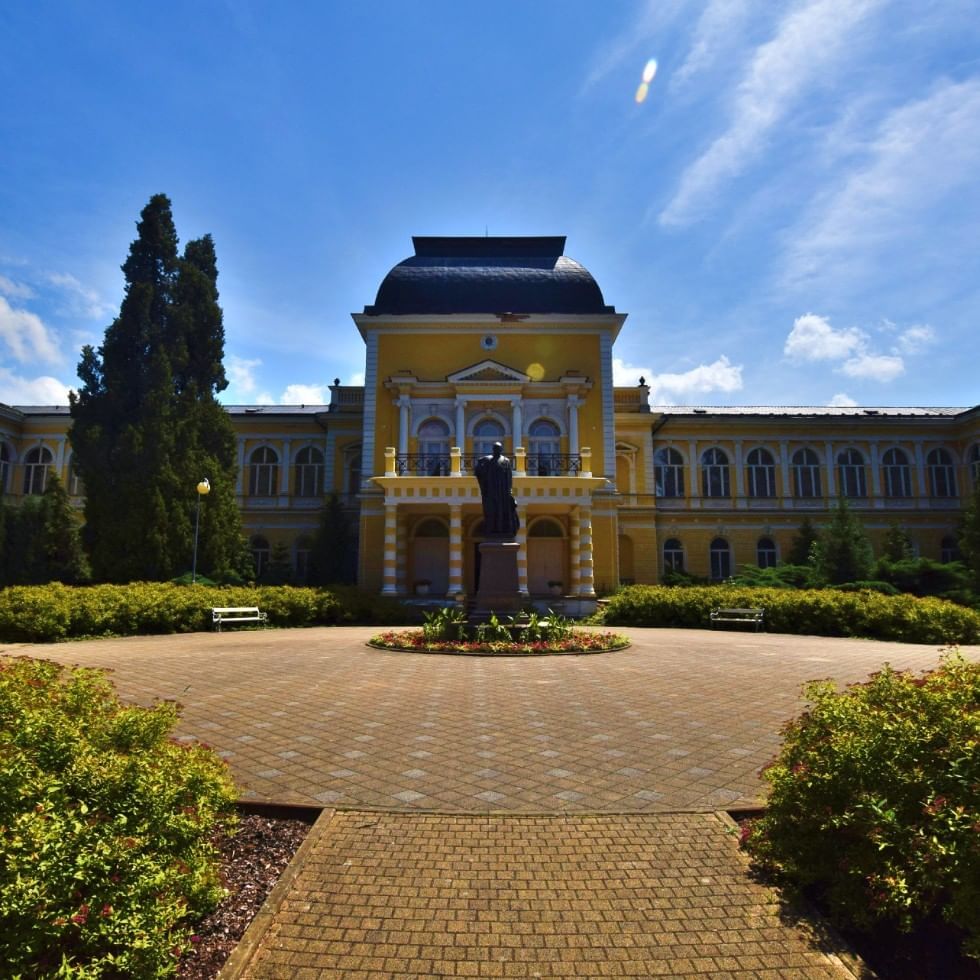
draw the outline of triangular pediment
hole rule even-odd
[[[491,359],[487,359],[448,376],[447,380],[454,384],[473,382],[522,383],[530,382],[529,376]]]

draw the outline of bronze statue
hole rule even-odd
[[[480,458],[475,464],[474,472],[480,487],[484,518],[484,533],[489,536],[513,539],[519,527],[516,503],[512,494],[512,469],[510,460],[502,454],[503,445],[497,441],[493,445],[491,454]]]

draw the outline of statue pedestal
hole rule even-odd
[[[491,613],[513,613],[520,610],[522,602],[518,586],[517,557],[520,545],[514,540],[486,540],[479,545],[480,559],[480,576],[479,587],[476,595],[475,612],[487,616]]]

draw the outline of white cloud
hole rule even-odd
[[[733,38],[738,34],[742,23],[749,12],[748,0],[709,0],[697,22],[691,47],[684,61],[671,80],[671,89],[684,85],[696,75],[710,67],[722,51],[730,46]]]
[[[0,293],[12,299],[29,299],[35,296],[34,290],[28,285],[14,281],[5,276],[0,275]]]
[[[229,386],[234,389],[236,394],[245,397],[253,395],[258,387],[255,375],[255,369],[263,363],[260,359],[245,359],[235,355],[229,355],[225,360],[225,369],[229,382]]]
[[[284,405],[295,405],[299,404],[310,405],[327,404],[330,400],[328,386],[322,385],[291,384],[286,387],[278,402]]]
[[[613,358],[613,385],[624,387],[638,385],[640,377],[648,380],[653,377],[654,372],[648,367],[640,367],[630,364],[619,358]]]
[[[362,371],[358,371],[351,374],[346,384],[352,386],[363,386],[365,383],[365,373]]]
[[[849,377],[866,379],[884,382],[890,381],[904,374],[905,368],[903,359],[899,356],[891,355],[879,355],[868,353],[864,353],[846,360],[840,367],[840,371]]]
[[[852,407],[858,404],[856,400],[855,400],[845,393],[835,393],[827,404],[830,407]]]
[[[682,174],[678,189],[658,218],[663,225],[682,225],[695,220],[708,205],[708,199],[719,185],[741,173],[764,149],[767,135],[805,94],[812,84],[822,81],[837,60],[846,54],[856,25],[878,7],[883,0],[812,0],[796,7],[779,23],[775,37],[757,49],[736,91],[729,128]]]
[[[882,261],[882,253],[901,248],[903,257],[913,248],[926,257],[933,251],[934,222],[928,219],[929,212],[942,202],[956,200],[962,222],[975,222],[975,208],[964,209],[957,195],[974,185],[980,162],[980,77],[961,82],[945,82],[925,97],[895,109],[884,120],[859,161],[829,192],[819,197],[795,231],[787,255],[783,277],[786,285],[812,284],[814,280],[831,278],[837,288],[845,281],[859,282],[866,290],[870,269]],[[943,223],[948,239],[956,221]],[[940,261],[949,260],[944,250]]]
[[[732,365],[727,356],[723,355],[710,364],[702,364],[683,373],[666,373],[647,376],[647,382],[651,390],[651,401],[655,404],[671,404],[678,400],[684,400],[697,393],[707,393],[717,391],[728,393],[741,390],[743,386],[741,365]]]
[[[6,368],[0,367],[0,402],[10,405],[67,405],[70,388],[51,376],[41,376],[31,379],[18,376]]]
[[[784,345],[784,355],[796,362],[805,362],[821,360],[838,360],[848,356],[862,349],[867,341],[864,333],[856,328],[834,329],[827,318],[810,313],[797,317]]]
[[[936,333],[930,325],[915,325],[903,331],[898,337],[896,353],[914,354],[921,351],[936,341]]]
[[[0,297],[0,338],[9,350],[13,358],[21,363],[38,359],[51,363],[60,362],[62,357],[49,330],[37,315],[29,311],[11,307],[5,298]]]
[[[71,274],[63,273],[48,273],[46,278],[48,282],[62,290],[66,294],[68,302],[67,311],[70,315],[81,316],[91,319],[100,319],[112,313],[114,309],[112,305],[103,300],[97,291],[86,286]]]

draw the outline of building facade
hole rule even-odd
[[[840,494],[858,513],[876,546],[894,521],[905,527],[921,556],[953,559],[958,518],[980,476],[980,408],[652,407],[643,378],[631,387],[614,387],[611,354],[627,316],[607,305],[592,275],[564,253],[565,238],[416,238],[414,255],[389,270],[373,302],[352,318],[366,346],[364,387],[332,385],[329,405],[229,407],[239,452],[238,500],[259,573],[277,542],[287,543],[301,581],[324,497],[336,492],[360,533],[355,573],[361,586],[388,594],[471,595],[478,579],[482,511],[472,464],[498,440],[514,465],[514,491],[520,519],[518,572],[521,589],[532,597],[557,592],[583,601],[620,584],[658,582],[668,567],[722,580],[743,564],[771,565],[781,560],[805,515],[819,527]],[[85,491],[72,474],[68,407],[0,406],[0,489],[6,504],[43,491],[49,472],[59,472],[79,507]]]

